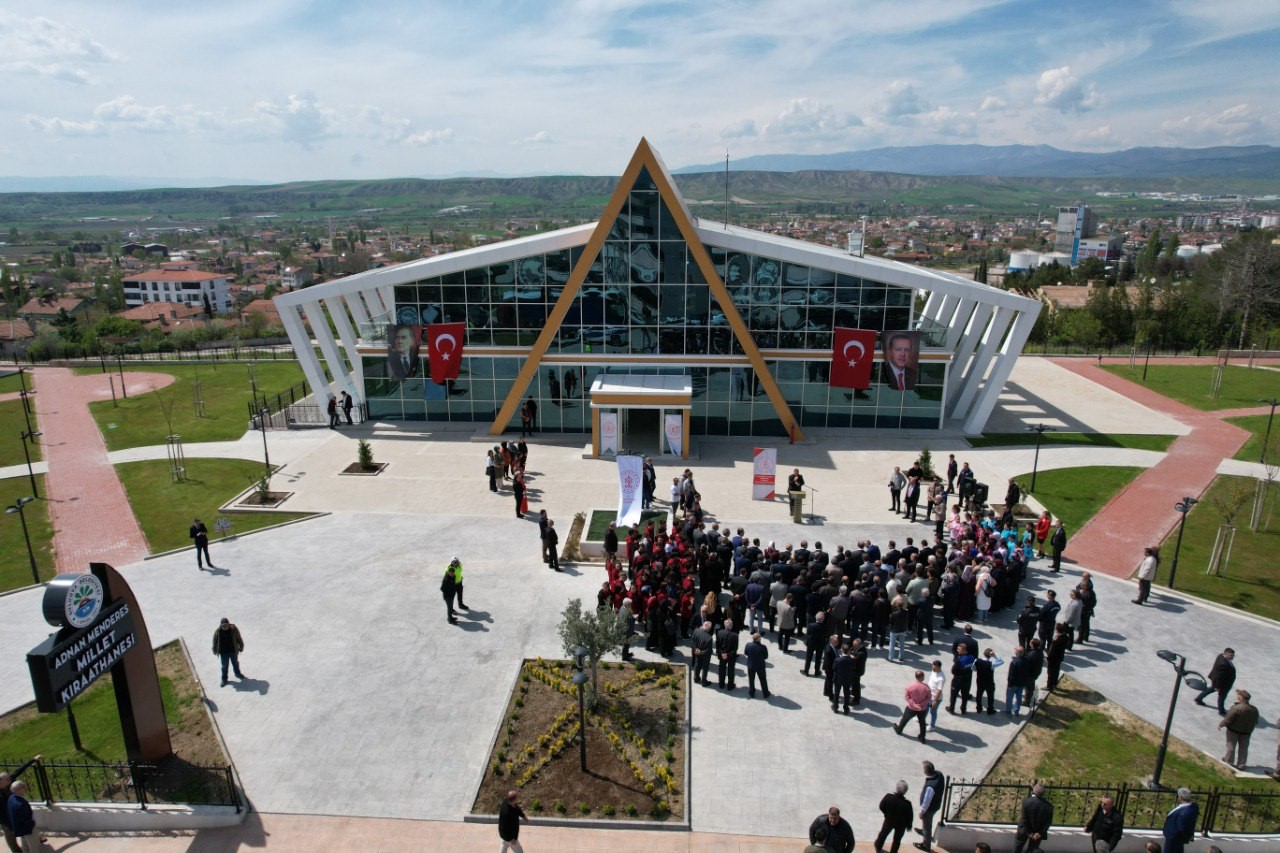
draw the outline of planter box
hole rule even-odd
[[[608,522],[616,519],[616,509],[593,508],[587,510],[587,519],[579,545],[579,551],[583,559],[603,562],[605,558],[603,543],[603,531],[607,529]],[[671,509],[651,509],[642,511],[642,522],[640,526],[643,530],[645,518],[662,516],[664,527],[669,530],[672,522]],[[599,532],[600,539],[591,539],[593,523]],[[619,529],[620,550],[626,535],[625,529]]]
[[[387,467],[389,463],[374,463],[367,470],[358,463],[353,463],[339,473],[339,476],[376,476],[384,471]]]

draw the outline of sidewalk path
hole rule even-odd
[[[92,560],[121,566],[143,559],[149,552],[148,545],[113,466],[108,461],[104,440],[88,408],[88,402],[111,397],[106,375],[77,376],[68,368],[36,368],[40,390],[35,399],[47,470],[45,485],[58,571],[75,572],[84,571]],[[170,375],[132,372],[127,375],[127,391],[139,395],[174,381]]]
[[[1213,482],[1221,462],[1233,456],[1247,440],[1250,433],[1224,421],[1222,412],[1203,412],[1170,399],[1140,385],[1099,369],[1092,363],[1079,359],[1056,359],[1058,365],[1113,390],[1138,403],[1182,421],[1192,428],[1190,433],[1176,439],[1163,459],[1140,475],[1078,531],[1069,531],[1067,555],[1072,562],[1119,577],[1129,577],[1139,562],[1143,547],[1161,543],[1177,524],[1179,516],[1174,506],[1182,496],[1201,497]]]

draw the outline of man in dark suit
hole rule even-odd
[[[768,649],[761,643],[760,633],[754,633],[750,642],[746,644],[744,652],[747,662],[749,697],[754,699],[756,680],[759,679],[764,698],[769,699],[771,694],[768,688],[766,669],[766,662],[768,655]]]
[[[1024,848],[1034,852],[1040,849],[1040,844],[1048,835],[1052,820],[1054,808],[1052,804],[1044,799],[1044,786],[1038,783],[1033,786],[1031,795],[1023,800],[1015,838],[1014,853],[1023,853]]]
[[[739,633],[733,630],[733,620],[725,620],[723,628],[716,632],[715,639],[715,650],[718,661],[718,680],[720,689],[726,689],[735,690],[736,660],[739,650]]]
[[[691,646],[693,661],[693,675],[695,682],[705,685],[707,684],[709,667],[713,646],[712,623],[708,621],[692,632]]]
[[[1196,825],[1198,821],[1198,805],[1191,801],[1191,791],[1184,787],[1178,789],[1179,803],[1167,814],[1163,829],[1163,834],[1165,841],[1164,853],[1183,853],[1186,844],[1191,842],[1194,838]]]
[[[413,327],[408,325],[396,325],[391,327],[388,337],[388,375],[394,380],[399,381],[416,375],[418,359],[416,336]]]
[[[1054,522],[1054,527],[1050,542],[1052,549],[1052,572],[1059,572],[1061,568],[1061,558],[1067,544],[1067,535],[1062,520],[1059,519]]]
[[[907,829],[911,827],[914,817],[912,805],[905,795],[909,785],[901,779],[896,783],[894,792],[886,794],[881,800],[879,808],[884,816],[881,829],[874,843],[874,850],[881,851],[891,832],[893,836],[890,853],[898,853],[902,837]]]
[[[917,379],[917,369],[916,364],[918,360],[915,339],[910,333],[895,333],[888,336],[884,345],[884,359],[881,372],[881,380],[884,385],[902,391],[914,390]]]
[[[1216,659],[1207,677],[1208,685],[1194,700],[1199,705],[1205,705],[1203,698],[1216,691],[1218,695],[1217,708],[1220,716],[1226,716],[1225,700],[1236,679],[1236,670],[1233,662],[1234,658],[1234,650],[1228,647]]]

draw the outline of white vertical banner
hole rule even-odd
[[[754,448],[752,500],[773,501],[775,496],[776,457],[777,452],[776,448]]]
[[[683,413],[665,414],[665,434],[669,450],[672,455],[682,456]]]
[[[616,454],[618,450],[618,413],[601,411],[600,416],[600,455],[611,454]]]
[[[618,472],[619,492],[619,503],[616,520],[617,526],[621,528],[638,525],[641,519],[642,491],[643,476],[642,471],[642,457],[638,455],[623,455],[616,458]]]

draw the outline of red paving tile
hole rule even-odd
[[[1221,420],[1223,412],[1202,412],[1154,392],[1142,386],[1097,368],[1093,363],[1080,359],[1053,359],[1059,365],[1154,410],[1170,415],[1191,427],[1191,433],[1174,441],[1164,459],[1141,474],[1069,539],[1065,556],[1076,564],[1118,577],[1129,577],[1136,568],[1145,546],[1160,543],[1173,529],[1180,518],[1174,506],[1182,496],[1201,497],[1214,480],[1220,461],[1234,455],[1246,441],[1250,433]]]
[[[121,565],[139,561],[149,553],[148,545],[113,466],[108,461],[105,443],[87,405],[92,400],[110,399],[109,376],[99,374],[76,376],[70,369],[47,367],[34,370],[37,392],[34,397],[44,455],[49,465],[44,484],[51,523],[54,530],[54,549],[58,572],[84,572],[92,560]],[[128,394],[142,394],[170,383],[174,377],[164,374],[126,373]]]

